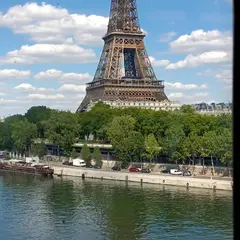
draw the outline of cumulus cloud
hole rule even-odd
[[[172,83],[170,82],[165,82],[164,84],[166,88],[166,90],[191,90],[206,89],[207,87],[206,83],[199,86],[195,84],[183,84],[179,82]]]
[[[31,71],[22,71],[14,69],[2,69],[4,70],[0,70],[0,80],[2,81],[7,80],[5,81],[10,80],[20,80],[25,79],[31,76]]]
[[[216,79],[222,82],[228,83],[232,83],[232,70],[222,70],[222,71],[216,74],[215,77]]]
[[[202,102],[216,102],[213,100],[209,99],[209,94],[206,92],[199,92],[191,95],[187,95],[183,93],[179,92],[174,92],[176,93],[170,93],[168,96],[168,98],[172,101],[179,101],[183,104],[192,104]]]
[[[25,45],[18,50],[11,51],[7,53],[5,57],[0,58],[0,64],[19,64],[30,65],[36,63],[47,63],[51,62],[58,63],[87,63],[96,61],[96,55],[92,49],[85,49],[80,47],[76,45],[68,45],[40,44],[36,44],[31,46]]]
[[[173,31],[171,32],[165,33],[160,36],[160,40],[158,41],[163,42],[167,42],[171,41],[173,37],[177,35],[177,33]]]
[[[230,31],[222,32],[218,30],[206,31],[205,31],[201,29],[200,30],[192,31],[191,34],[187,35],[188,34],[180,36],[177,40],[176,40],[170,43],[169,46],[171,51],[181,53],[200,53],[208,51],[212,51],[214,49],[215,51],[220,50],[227,51],[231,51],[232,47],[233,41],[232,33]]]
[[[81,85],[67,84],[63,84],[58,90],[61,92],[85,92],[86,87],[85,85]]]
[[[170,63],[169,60],[156,60],[154,57],[150,56],[149,55],[149,59],[152,65],[156,67],[163,67],[169,64]]]
[[[36,3],[28,3],[12,7],[4,14],[0,14],[0,26],[7,27],[13,30],[14,33],[19,34],[29,34],[32,40],[38,43],[59,43],[74,42],[78,44],[91,45],[102,45],[103,42],[101,38],[106,33],[108,21],[107,17],[92,15],[87,16],[83,14],[70,14],[67,9],[56,7],[49,4],[43,3],[40,6]]]
[[[191,54],[187,56],[184,60],[179,61],[176,63],[171,63],[165,67],[167,68],[165,69],[179,69],[189,67],[196,67],[207,64],[212,64],[229,63],[233,60],[232,59],[231,55],[225,52],[221,51],[212,51],[210,52],[206,52],[195,56]]]
[[[16,103],[17,101],[18,100],[10,99],[0,99],[0,105],[2,105],[12,103]]]
[[[80,73],[65,73],[59,70],[53,69],[48,69],[50,70],[40,72],[33,77],[37,80],[56,80],[60,82],[74,83],[78,82],[82,82],[82,83],[91,81],[93,77],[88,73],[78,74]]]
[[[224,87],[224,90],[228,92],[232,92],[232,86],[233,88],[232,83],[231,85]]]
[[[60,94],[52,94],[48,95],[42,94],[30,94],[25,98],[33,100],[60,100],[65,98],[64,95]]]
[[[36,74],[34,77],[36,80],[46,80],[57,79],[61,77],[63,73],[62,71],[54,69],[50,69],[46,71],[42,71]]]
[[[43,88],[39,88],[35,87],[28,83],[23,83],[19,85],[14,87],[14,90],[18,90],[20,92],[50,92],[54,91],[53,89]]]
[[[196,73],[198,77],[199,76],[213,76],[213,70],[208,68],[208,69],[203,70],[205,71],[198,72]]]
[[[222,66],[225,64],[232,64],[232,52],[233,40],[232,33],[229,31],[222,32],[218,30],[205,31],[201,29],[199,30],[193,31],[189,34],[183,35],[169,44],[170,51],[174,53],[184,53],[188,54],[184,60],[179,61],[176,63],[171,63],[165,67],[168,69],[177,69],[191,67],[197,67],[202,65],[211,64],[219,64]]]

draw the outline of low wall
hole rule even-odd
[[[203,179],[190,177],[163,175],[151,173],[149,174],[140,173],[118,172],[111,171],[97,170],[83,168],[64,166],[53,166],[49,165],[54,169],[54,174],[56,175],[69,176],[73,176],[87,178],[92,178],[112,180],[127,181],[143,183],[149,183],[166,185],[183,186],[190,187],[203,188],[221,190],[232,190],[232,181],[223,180],[219,180]]]

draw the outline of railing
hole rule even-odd
[[[162,80],[150,80],[126,79],[114,80],[116,79],[103,79],[88,83],[87,82],[87,87],[93,87],[101,85],[107,86],[105,85],[120,86],[128,86],[132,85],[136,86],[136,85],[140,87],[143,86],[143,87],[150,86],[159,86],[163,87],[164,85],[164,81]]]

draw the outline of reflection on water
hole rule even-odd
[[[48,240],[53,239],[78,239],[91,240],[100,239],[119,240],[171,239],[198,240],[202,239],[207,240],[232,239],[233,234],[232,207],[232,193],[227,191],[216,191],[200,189],[189,189],[178,187],[153,185],[149,184],[128,183],[111,181],[91,180],[67,177],[53,179],[21,174],[0,172],[0,239],[11,239],[15,240],[32,239]]]

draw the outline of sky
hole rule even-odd
[[[24,114],[30,107],[43,105],[54,109],[75,111],[85,95],[85,84],[92,81],[95,73],[104,43],[102,38],[106,33],[111,0],[50,0],[46,2],[28,2],[21,0],[0,1],[0,117],[5,117],[15,114]],[[141,28],[146,32],[145,45],[154,70],[159,80],[164,80],[166,93],[170,101],[178,101],[182,104],[190,104],[204,102],[232,102],[232,33],[233,29],[232,20],[232,0],[203,0],[199,1],[185,0],[137,0],[138,11]]]

